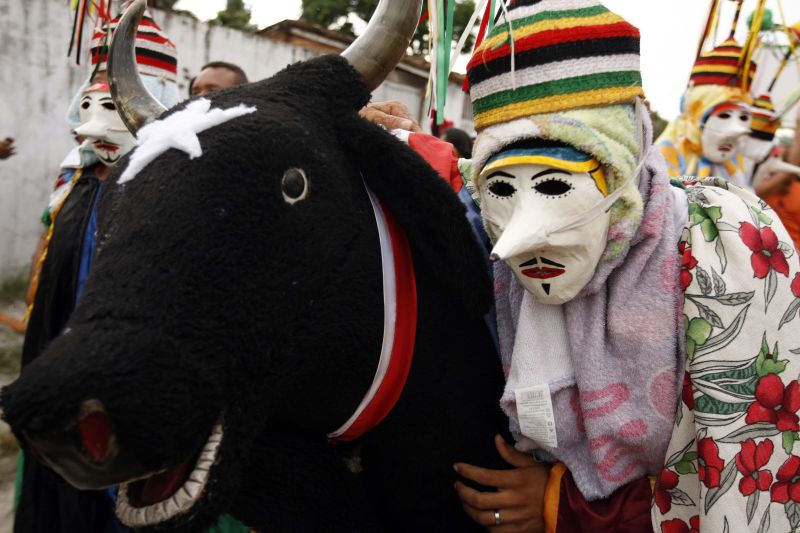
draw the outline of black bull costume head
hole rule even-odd
[[[140,145],[115,171],[101,201],[97,251],[84,295],[63,333],[1,393],[4,416],[25,448],[79,489],[121,485],[117,514],[127,526],[149,531],[199,531],[228,511],[249,526],[264,531],[465,531],[477,528],[462,511],[454,489],[452,463],[462,461],[500,468],[492,437],[506,425],[497,405],[503,377],[482,317],[492,303],[487,267],[457,197],[427,164],[389,134],[356,114],[404,51],[420,10],[420,0],[383,0],[367,32],[343,56],[324,57],[290,67],[270,79],[189,102],[163,113],[142,87],[133,67],[132,37],[145,2],[138,0],[124,17],[112,45],[110,76],[118,108],[133,132],[149,122],[156,133],[139,130]],[[356,475],[327,436],[351,416],[375,378],[384,339],[385,279],[380,234],[370,190],[407,236],[416,283],[416,335],[410,374],[395,406],[379,425],[356,441],[362,470]],[[209,128],[196,126],[211,115],[230,112]],[[392,33],[374,26],[391,22]]]

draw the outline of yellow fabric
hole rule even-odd
[[[514,157],[509,157],[498,160],[486,166],[481,173],[481,179],[485,178],[491,172],[498,169],[516,165],[529,164],[542,165],[578,173],[586,173],[590,175],[595,182],[598,189],[604,196],[608,196],[609,192],[604,170],[602,166],[596,159],[591,159],[583,162],[567,161],[555,158],[543,156],[518,156]]]
[[[622,88],[616,87],[608,89],[599,89],[573,93],[567,96],[558,95],[512,104],[475,115],[475,129],[479,131],[487,127],[519,118],[576,109],[625,103],[630,103],[637,97],[644,97],[643,87],[630,87]]]
[[[572,29],[578,27],[584,27],[614,24],[620,22],[624,22],[624,19],[613,13],[609,12],[604,14],[588,17],[574,17],[562,18],[554,20],[544,20],[540,22],[514,29],[512,33],[515,41],[523,39],[533,34],[546,31]],[[508,31],[498,34],[484,41],[480,48],[483,50],[490,50],[507,43],[508,39]]]
[[[738,72],[738,68],[736,66],[726,65],[701,65],[693,68],[692,73],[704,72],[711,73],[735,74]]]
[[[741,63],[742,69],[741,86],[743,90],[749,93],[751,89],[752,79],[749,74],[752,65],[754,64],[753,57],[761,41],[759,37],[765,14],[766,4],[766,0],[759,0],[756,8],[752,15],[751,25],[743,49],[743,54]]]
[[[550,470],[548,480],[545,488],[543,517],[545,525],[545,533],[556,533],[557,529],[558,514],[558,510],[560,502],[560,494],[562,479],[567,470],[566,466],[562,463],[556,463]]]
[[[697,171],[702,152],[700,120],[707,111],[716,106],[725,102],[740,102],[748,104],[752,104],[752,98],[738,87],[731,87],[711,85],[704,85],[689,88],[684,95],[683,110],[682,114],[669,124],[658,140],[656,144],[673,146],[686,162],[685,175],[695,175]],[[666,157],[669,157],[662,146],[658,146]]]
[[[47,255],[49,246],[54,232],[55,222],[58,215],[66,200],[70,194],[66,194],[59,204],[52,210],[50,215],[51,221],[46,238],[43,251],[37,262],[36,267],[31,282],[30,294],[33,296],[29,305],[23,318],[23,322],[27,322],[32,312],[36,293],[38,289],[39,280],[42,268]],[[83,169],[78,169],[72,177],[71,183],[76,183],[82,175]]]
[[[680,156],[675,146],[671,145],[659,145],[658,147],[667,164],[668,175],[672,178],[681,177],[682,173],[681,171]]]

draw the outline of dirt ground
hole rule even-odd
[[[0,421],[0,533],[12,532],[13,518],[12,512],[18,447],[15,440],[6,424]],[[0,326],[0,387],[12,381],[19,372],[19,365],[23,336],[3,326]],[[0,305],[0,309],[20,318],[25,310],[23,302],[16,302],[10,305]]]

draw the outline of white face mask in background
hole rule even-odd
[[[741,147],[744,139],[750,132],[752,117],[751,112],[743,105],[734,104],[730,107],[726,107],[719,111],[714,111],[703,125],[701,139],[703,154],[705,158],[714,163],[722,163],[733,158]]]
[[[113,166],[135,146],[136,142],[134,137],[125,126],[117,111],[106,84],[100,83],[87,88],[80,100],[79,106],[80,110],[81,125],[75,129],[75,133],[85,137],[84,146],[90,146],[102,163],[108,166]]]

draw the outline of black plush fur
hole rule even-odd
[[[482,317],[491,304],[491,289],[482,254],[455,195],[427,164],[391,135],[357,117],[370,96],[356,72],[340,57],[324,57],[291,67],[271,79],[212,95],[213,107],[228,108],[243,103],[259,110],[199,134],[204,156],[194,160],[174,149],[160,156],[127,185],[111,185],[102,199],[98,250],[82,301],[64,333],[1,394],[5,417],[18,435],[82,485],[101,487],[185,462],[203,445],[214,423],[222,419],[225,433],[209,484],[192,512],[154,529],[160,531],[200,531],[221,513],[230,512],[253,528],[266,531],[466,531],[478,528],[463,512],[453,488],[455,461],[501,468],[492,437],[506,425],[497,405],[503,377]],[[347,419],[372,381],[382,338],[383,317],[380,252],[374,218],[364,182],[403,225],[413,249],[419,304],[415,357],[408,383],[392,413],[360,442],[364,474],[352,475],[325,436]],[[75,448],[79,407],[88,398],[101,401],[110,416],[120,451],[111,463],[90,474],[75,474],[60,453],[49,455],[43,450]],[[302,168],[310,180],[308,198],[289,206],[281,194],[281,178],[288,168]],[[80,450],[72,450],[72,462],[84,460]]]

